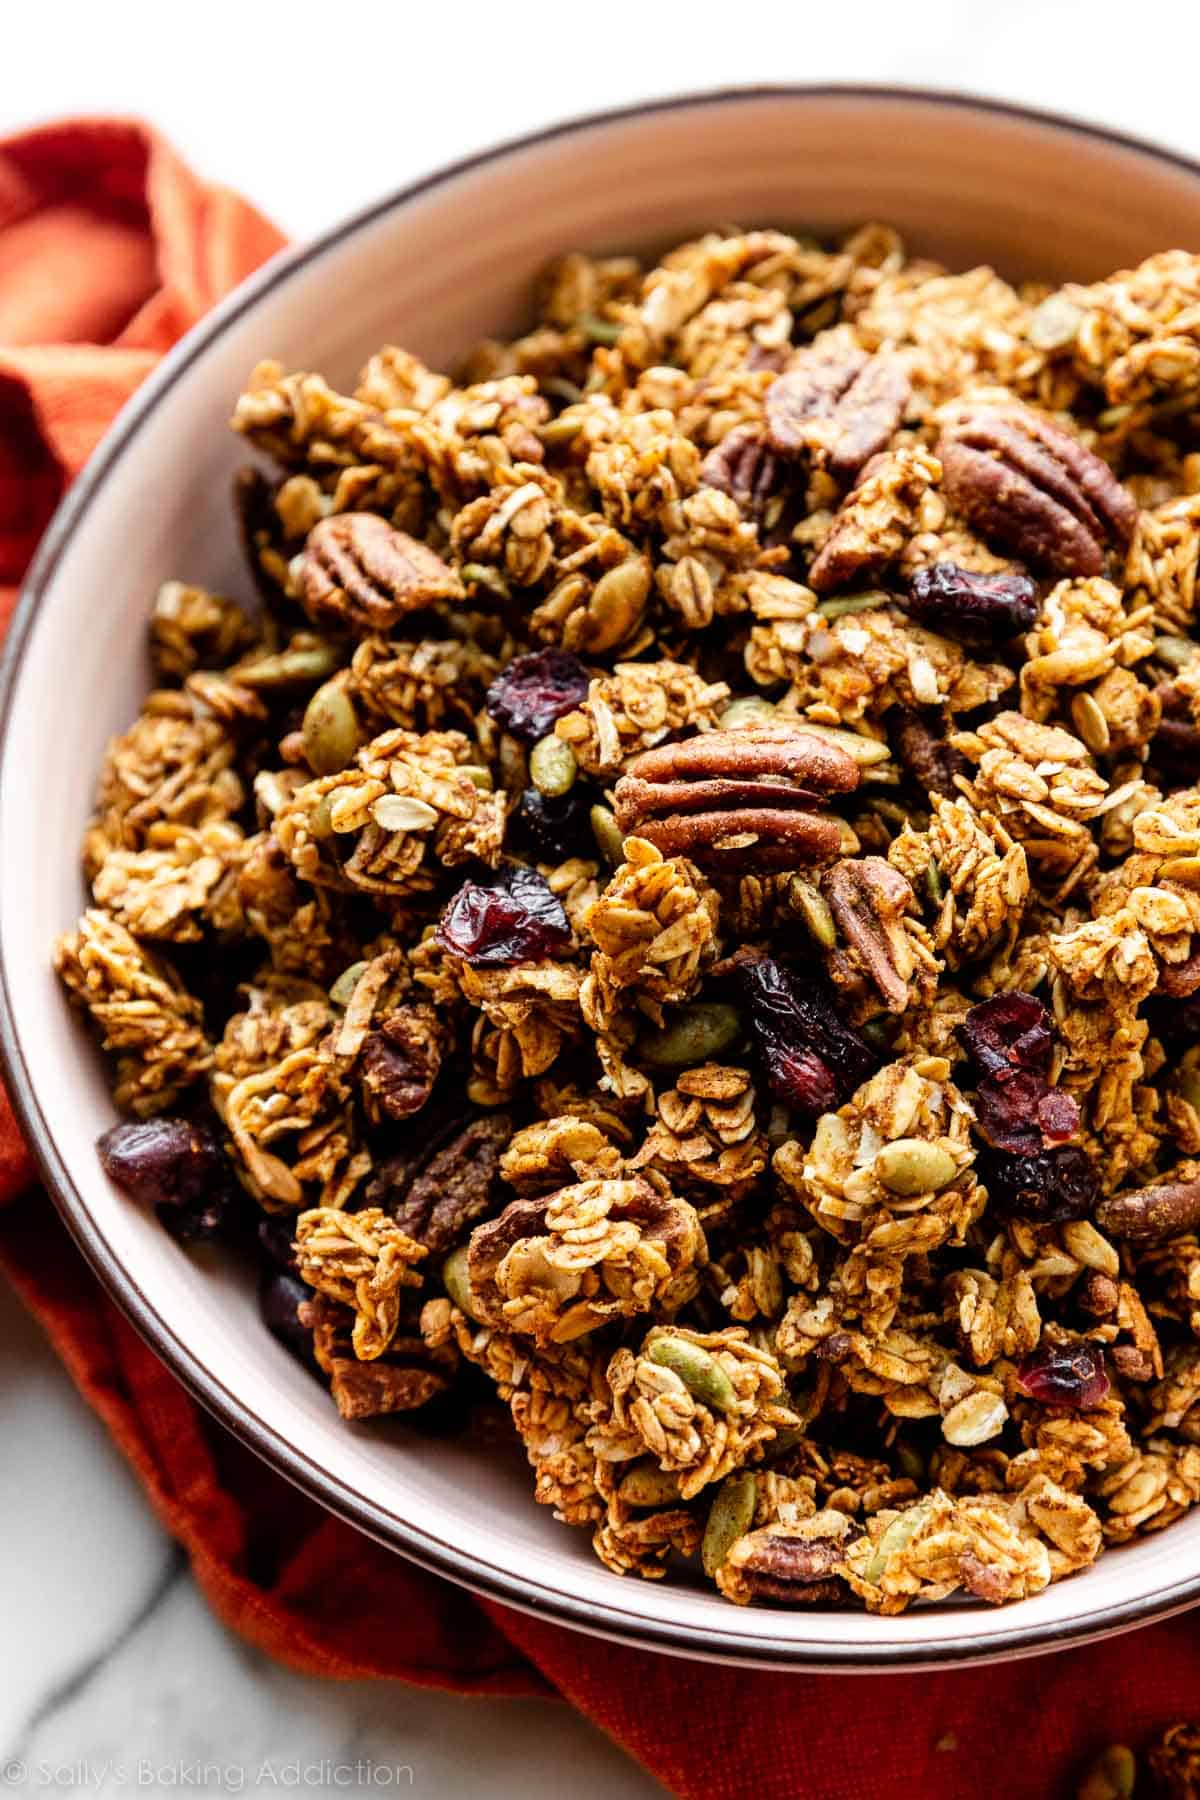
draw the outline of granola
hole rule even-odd
[[[158,687],[104,753],[82,857],[90,904],[54,954],[67,994],[95,1025],[127,1123],[104,1135],[104,1167],[183,1235],[260,1243],[266,1296],[288,1285],[289,1343],[349,1421],[427,1412],[452,1393],[483,1455],[498,1417],[527,1453],[535,1499],[589,1537],[608,1570],[658,1580],[692,1557],[730,1603],[899,1610],[924,1601],[1016,1602],[1200,1506],[1200,462],[1200,257],[1173,251],[1091,285],[1013,287],[991,268],[947,272],[871,225],[828,247],[772,230],[704,235],[644,269],[631,257],[564,256],[543,279],[529,332],[478,346],[457,381],[387,344],[343,394],[316,372],[258,364],[232,423],[260,459],[234,490],[251,577],[241,598],[170,580],[151,600],[148,641]],[[1192,1791],[1195,1729],[1175,1726],[1151,1755],[1162,1781]]]

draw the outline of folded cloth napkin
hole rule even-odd
[[[140,1478],[159,1517],[185,1548],[214,1610],[250,1642],[304,1672],[331,1677],[382,1676],[469,1693],[562,1695],[687,1800],[890,1800],[894,1797],[1031,1800],[1072,1793],[1080,1764],[1114,1738],[1137,1745],[1177,1716],[1200,1713],[1200,1636],[1187,1616],[1092,1648],[989,1668],[880,1677],[779,1675],[723,1669],[620,1649],[469,1596],[389,1553],[300,1495],[203,1414],[102,1293],[34,1179],[32,1165],[0,1093],[0,1265]],[[91,120],[46,127],[0,144],[0,627],[31,552],[56,503],[119,407],[174,339],[283,241],[275,229],[238,196],[198,181],[156,134],[136,122]]]

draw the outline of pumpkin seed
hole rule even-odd
[[[661,1470],[654,1462],[647,1461],[634,1465],[622,1479],[617,1488],[618,1497],[629,1505],[643,1507],[678,1504],[680,1500],[679,1479],[676,1472]]]
[[[573,785],[577,774],[577,761],[569,743],[551,733],[534,745],[529,758],[529,773],[534,786],[546,797],[553,798],[565,795]]]
[[[682,1069],[717,1057],[737,1042],[742,1032],[741,1016],[733,1006],[720,1003],[701,1002],[681,1006],[674,1010],[667,1024],[659,1030],[646,1032],[638,1039],[637,1058],[653,1069]]]
[[[623,327],[617,322],[604,319],[595,315],[586,314],[579,317],[578,324],[587,339],[593,343],[609,345],[615,344],[619,338]]]
[[[318,775],[332,774],[346,768],[359,745],[359,727],[354,707],[343,687],[334,682],[327,682],[316,690],[308,702],[302,722],[302,739],[305,757],[314,773]]]
[[[701,1545],[701,1558],[705,1573],[712,1579],[725,1562],[734,1544],[750,1530],[756,1509],[757,1487],[754,1476],[745,1470],[727,1476],[719,1488],[711,1506]]]
[[[760,696],[747,696],[734,701],[718,716],[718,724],[721,729],[732,730],[744,726],[767,722],[777,715],[775,704]]]
[[[337,978],[329,990],[330,1000],[339,1007],[347,1006],[362,975],[368,966],[368,962],[360,960],[347,967]]]
[[[824,949],[832,950],[837,944],[837,932],[832,913],[825,899],[811,882],[797,876],[790,885],[790,897],[815,942]]]
[[[605,573],[596,583],[586,609],[578,616],[578,641],[572,648],[598,653],[613,648],[632,635],[642,617],[651,586],[651,567],[648,557],[636,556],[628,559]]]
[[[935,862],[931,859],[927,864],[924,873],[924,882],[929,899],[936,906],[940,906],[943,896],[943,889],[940,870]]]
[[[1137,1784],[1137,1762],[1130,1747],[1118,1744],[1106,1747],[1091,1764],[1077,1790],[1076,1800],[1132,1800]]]
[[[325,794],[313,810],[309,822],[309,829],[312,837],[318,841],[323,841],[332,837],[335,829],[332,820],[332,811],[331,796]]]
[[[464,582],[486,588],[502,599],[508,600],[511,596],[511,591],[506,577],[493,566],[473,562],[464,564],[460,572]]]
[[[936,1143],[914,1138],[901,1138],[885,1145],[877,1153],[873,1166],[876,1177],[891,1192],[907,1197],[938,1191],[948,1185],[957,1175],[957,1165],[950,1153]]]
[[[819,602],[815,610],[820,616],[827,620],[878,609],[890,603],[893,597],[882,591],[874,590],[855,594],[844,595]]]
[[[469,1281],[468,1260],[468,1246],[464,1244],[457,1247],[448,1254],[442,1265],[442,1281],[447,1294],[456,1307],[476,1322],[481,1322],[476,1311]]]
[[[1108,723],[1102,710],[1092,695],[1086,692],[1080,692],[1072,699],[1071,714],[1077,733],[1089,750],[1098,755],[1103,754],[1109,749],[1111,738]]]
[[[617,868],[624,862],[624,839],[610,808],[597,803],[590,810],[589,818],[594,839],[603,858],[610,867]]]
[[[652,1342],[648,1351],[650,1360],[676,1373],[694,1397],[721,1412],[729,1412],[736,1403],[736,1394],[730,1379],[716,1359],[700,1346],[687,1339],[672,1335],[663,1335]]]
[[[460,772],[466,776],[480,792],[493,792],[494,782],[491,770],[479,765],[463,765]]]
[[[891,1559],[900,1553],[922,1528],[932,1508],[932,1498],[927,1498],[907,1509],[891,1522],[882,1534],[864,1573],[865,1580],[872,1585],[877,1584],[884,1574]]]
[[[331,674],[337,666],[338,658],[332,646],[322,643],[299,647],[264,656],[253,662],[237,665],[230,672],[239,684],[256,690],[280,688],[320,681]]]
[[[823,739],[842,749],[864,768],[889,759],[891,753],[887,744],[876,739],[843,729],[814,723],[807,720],[796,720],[797,726],[805,732]]]

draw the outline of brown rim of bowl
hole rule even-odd
[[[900,1636],[860,1645],[799,1645],[777,1641],[769,1655],[762,1639],[737,1630],[735,1619],[705,1628],[702,1637],[639,1614],[635,1604],[614,1601],[600,1605],[574,1598],[466,1554],[445,1539],[396,1519],[299,1452],[213,1376],[116,1260],[61,1157],[25,1064],[0,951],[0,1064],[19,1120],[58,1212],[112,1300],[195,1398],[231,1432],[314,1499],[389,1549],[397,1550],[430,1571],[524,1612],[635,1647],[749,1667],[865,1672],[1004,1660],[1082,1642],[1164,1618],[1200,1598],[1200,1572],[1131,1601],[1081,1612],[1058,1626],[1020,1623],[1021,1606],[1013,1607],[1014,1621],[965,1651],[947,1609],[945,1634],[917,1644]],[[121,411],[52,517],[27,574],[0,661],[0,758],[4,756],[21,653],[65,546],[117,462],[158,402],[222,332],[267,293],[383,215],[476,168],[556,139],[641,116],[764,99],[811,101],[843,98],[932,104],[1026,122],[1128,150],[1200,180],[1200,162],[1134,136],[1035,108],[950,91],[837,83],[757,85],[672,96],[568,119],[464,157],[364,207],[311,241],[277,255],[235,290],[179,341]]]

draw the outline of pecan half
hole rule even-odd
[[[321,1295],[315,1295],[297,1308],[299,1324],[312,1332],[314,1359],[329,1381],[331,1395],[342,1418],[350,1421],[418,1409],[448,1390],[457,1363],[453,1351],[435,1352],[418,1336],[395,1336],[383,1356],[364,1363],[354,1356],[350,1341],[351,1310]]]
[[[773,724],[764,727],[711,732],[680,743],[661,746],[636,757],[615,788],[615,816],[624,835],[640,835],[666,855],[683,854],[699,862],[745,869],[789,869],[835,856],[843,838],[838,820],[807,809],[823,805],[831,794],[852,792],[860,780],[859,766],[837,746],[797,727]]]
[[[401,1228],[436,1254],[464,1238],[469,1229],[500,1202],[498,1176],[500,1156],[512,1136],[512,1121],[506,1114],[496,1114],[474,1120],[433,1157],[412,1184],[405,1199],[393,1215]]]
[[[880,857],[868,857],[841,861],[822,876],[821,888],[849,950],[834,952],[831,973],[840,985],[854,985],[858,975],[857,963],[872,982],[889,1011],[902,1012],[908,1003],[908,981],[914,966],[911,948],[901,920],[913,903],[913,891],[906,878]]]
[[[705,455],[699,474],[700,485],[717,489],[733,498],[744,514],[760,515],[779,484],[780,474],[779,465],[759,428],[749,424],[737,425]]]
[[[1160,1241],[1200,1228],[1200,1181],[1163,1183],[1103,1200],[1096,1209],[1096,1223],[1101,1231],[1120,1238],[1138,1241]]]
[[[1014,404],[970,407],[946,424],[937,451],[943,470],[943,491],[985,538],[1033,564],[1059,575],[1093,576],[1103,573],[1109,549],[1128,545],[1138,516],[1135,502],[1105,463],[1059,426],[1025,406]]]
[[[769,386],[765,400],[768,444],[779,454],[792,457],[806,451],[823,459],[832,473],[842,479],[856,475],[870,457],[884,448],[899,425],[912,390],[907,369],[900,357],[883,353],[871,356],[852,344],[818,342],[796,353],[788,369]]]
[[[343,625],[360,632],[385,631],[406,614],[444,602],[464,598],[465,591],[457,574],[428,546],[391,527],[383,518],[371,513],[343,513],[321,520],[308,535],[302,559],[299,585],[303,605],[314,622]]]
[[[383,1207],[406,1234],[436,1255],[461,1242],[478,1221],[499,1208],[503,1201],[499,1183],[499,1160],[512,1135],[513,1123],[508,1114],[498,1113],[478,1117],[447,1137],[445,1130],[433,1139],[433,1154],[423,1161],[403,1152],[380,1166],[367,1191],[367,1203]]]
[[[749,1533],[734,1544],[717,1578],[724,1593],[736,1602],[771,1602],[792,1606],[845,1604],[850,1592],[837,1576],[844,1559],[845,1545],[840,1539],[783,1535],[776,1529],[767,1528]]]

